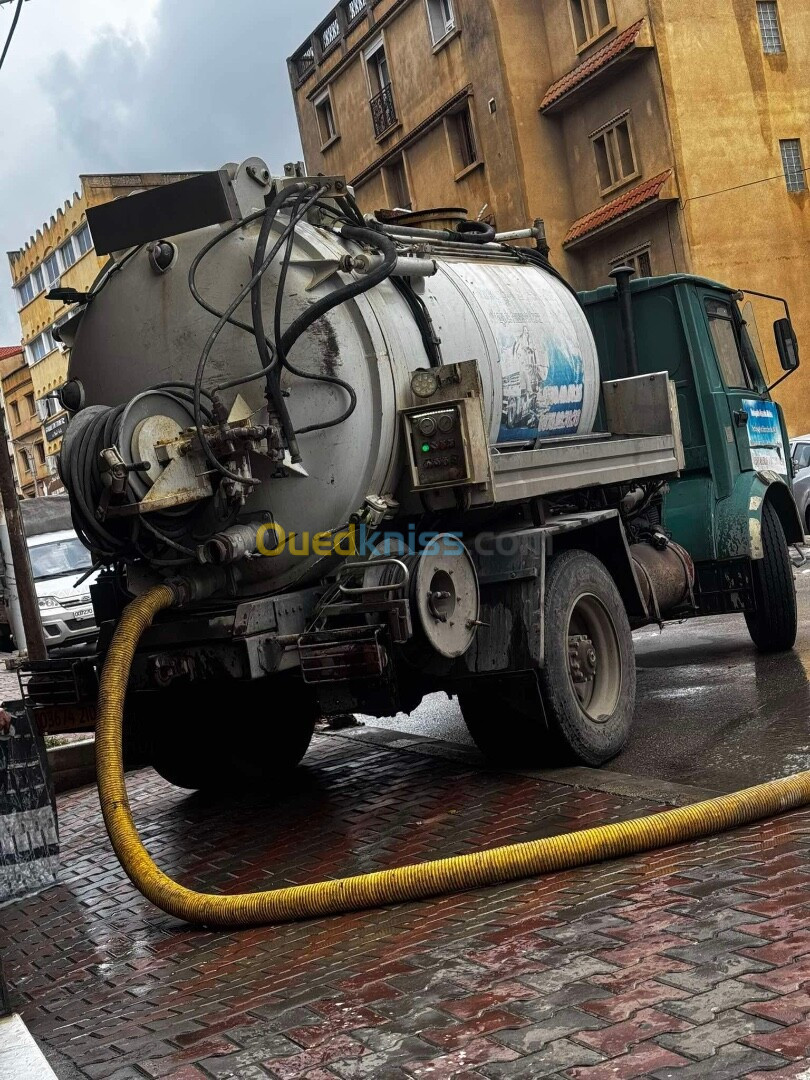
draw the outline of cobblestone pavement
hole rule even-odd
[[[61,1079],[278,1080],[430,1080],[552,1076],[573,1079],[807,1077],[810,1040],[810,813],[802,812],[682,848],[434,901],[275,928],[218,935],[183,926],[151,907],[128,883],[109,848],[92,788],[61,799],[64,866],[61,883],[38,897],[0,909],[0,938],[14,1001]],[[162,867],[194,887],[248,890],[365,871],[618,820],[660,808],[663,800],[582,789],[535,776],[487,771],[473,763],[345,735],[321,735],[288,788],[269,797],[228,801],[185,796],[147,770],[129,778],[132,805],[147,844]]]

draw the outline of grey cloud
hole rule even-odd
[[[161,0],[156,13],[156,30],[146,43],[101,26],[93,43],[77,59],[68,51],[54,48],[36,90],[39,101],[37,114],[26,116],[25,100],[15,116],[0,112],[0,138],[4,128],[21,149],[12,157],[0,155],[0,245],[2,251],[19,246],[75,191],[80,173],[102,172],[177,171],[215,167],[256,154],[265,158],[274,169],[301,154],[285,60],[330,10],[329,0],[299,0],[292,6],[270,0]],[[0,344],[19,340],[19,329],[5,272],[0,277]],[[35,32],[31,21],[20,31]]]

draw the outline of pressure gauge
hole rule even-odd
[[[428,398],[433,396],[439,388],[439,380],[435,371],[427,369],[415,372],[411,381],[411,389],[415,396],[422,398]]]

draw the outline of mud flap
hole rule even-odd
[[[0,712],[0,903],[38,891],[53,884],[56,878],[59,843],[57,816],[44,741],[20,702],[8,704]]]

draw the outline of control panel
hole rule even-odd
[[[470,480],[462,413],[457,404],[410,412],[408,419],[410,427],[413,460],[417,488],[421,488],[459,484]]]

